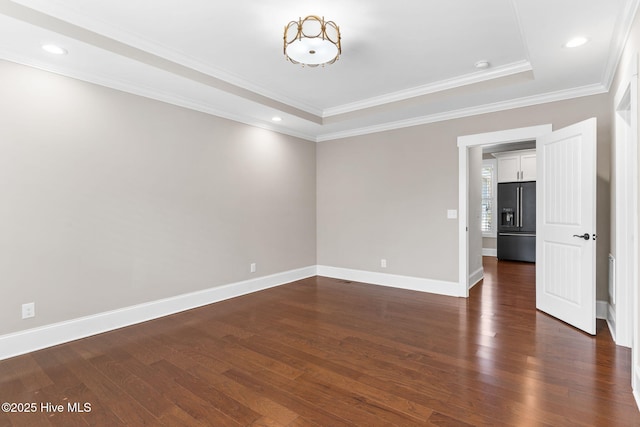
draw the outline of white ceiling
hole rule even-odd
[[[99,84],[315,141],[332,139],[608,91],[624,43],[640,0],[460,0],[452,1],[418,0],[375,1],[367,0],[271,1],[143,0],[0,0],[0,57]],[[285,61],[282,49],[282,30],[289,21],[312,14],[334,21],[341,27],[343,54],[335,64],[316,68],[302,67]],[[54,43],[68,49],[68,55],[54,56],[41,50],[42,43]],[[575,35],[588,36],[590,43],[572,50],[562,45]],[[492,66],[485,70],[474,69],[475,62],[488,60]],[[277,124],[270,120],[276,115],[284,119]]]

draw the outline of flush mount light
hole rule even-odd
[[[273,118],[272,116],[272,121],[275,122],[281,122],[282,120],[282,118],[278,116],[274,116]]]
[[[485,60],[483,60],[476,62],[474,65],[476,69],[486,69],[490,67],[490,62]]]
[[[300,64],[313,67],[320,65],[332,64],[338,59],[341,53],[341,38],[339,28],[333,21],[325,21],[324,17],[319,17],[314,15],[310,15],[297,21],[292,21],[287,24],[284,29],[284,54],[287,59],[295,64]]]
[[[46,45],[42,45],[42,49],[49,53],[57,55],[64,55],[68,53],[67,50],[59,46],[51,44],[44,44]]]
[[[573,48],[581,46],[587,43],[590,40],[587,38],[582,36],[578,36],[573,38],[567,42],[564,46],[568,48]]]

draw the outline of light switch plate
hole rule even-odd
[[[447,218],[450,219],[457,219],[457,210],[453,209],[451,210],[447,210]]]

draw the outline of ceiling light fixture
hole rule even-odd
[[[321,18],[315,15],[311,15],[296,21],[292,21],[287,24],[284,29],[284,54],[287,59],[295,64],[300,64],[312,67],[334,63],[339,57],[341,53],[341,39],[339,27],[332,21],[325,21],[324,17]]]
[[[278,116],[274,116],[273,118],[272,116],[272,121],[275,122],[281,122],[282,120],[282,118]]]
[[[565,45],[565,47],[569,48],[573,48],[581,46],[585,44],[589,41],[589,39],[585,37],[579,36],[580,37],[575,37],[568,41]]]
[[[46,45],[42,45],[42,49],[49,53],[57,55],[64,55],[68,53],[67,50],[59,46],[51,44],[44,44]]]
[[[476,62],[474,65],[476,69],[486,69],[490,67],[490,62],[485,60],[483,60]]]

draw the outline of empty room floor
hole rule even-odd
[[[473,288],[468,300],[319,277],[312,278],[21,356],[0,362],[0,402],[15,403],[16,412],[0,412],[0,426],[111,426],[122,425],[285,426],[398,425],[468,426],[625,426],[640,425],[640,415],[633,399],[630,384],[630,350],[615,346],[605,324],[601,322],[594,338],[535,310],[534,265],[485,259],[485,280]]]

